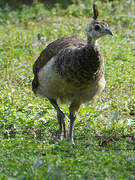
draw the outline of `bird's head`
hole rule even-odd
[[[93,12],[94,14],[92,23],[90,24],[88,30],[87,34],[87,38],[93,40],[91,41],[95,41],[99,38],[105,35],[110,34],[108,35],[113,35],[113,34],[109,28],[107,23],[103,21],[98,21],[97,19],[98,15],[98,11],[96,6],[94,3],[93,8]]]

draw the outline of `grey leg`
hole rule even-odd
[[[74,126],[74,122],[76,118],[78,110],[79,110],[80,104],[76,104],[72,103],[70,106],[69,110],[70,112],[70,131],[69,135],[70,139],[74,145],[74,142],[73,135],[74,137],[73,132]]]
[[[74,145],[73,132],[74,126],[74,122],[76,118],[76,116],[73,116],[70,112],[70,130],[69,135],[70,139]]]
[[[49,99],[49,100],[56,110],[57,112],[57,116],[59,124],[60,130],[60,138],[61,140],[63,136],[63,132],[64,130],[64,137],[67,137],[67,132],[66,128],[65,117],[64,113],[60,110],[59,106],[58,106],[56,101],[52,99]],[[63,131],[62,130],[63,128]]]

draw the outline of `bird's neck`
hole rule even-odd
[[[92,47],[93,45],[93,48],[96,44],[97,40],[89,36],[87,36],[87,47]]]

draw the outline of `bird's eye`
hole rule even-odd
[[[97,32],[100,28],[100,26],[98,25],[97,26],[96,24],[95,29]]]

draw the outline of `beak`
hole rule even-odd
[[[109,29],[105,29],[104,32],[105,33],[113,36],[113,34]]]

